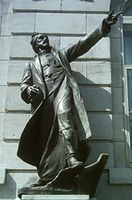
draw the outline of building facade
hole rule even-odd
[[[110,34],[106,37],[102,39],[87,53],[79,58],[71,64],[73,71],[77,72],[76,77],[82,92],[88,114],[93,136],[90,138],[91,152],[89,157],[86,163],[90,164],[96,161],[100,153],[109,153],[110,156],[97,188],[96,197],[100,200],[128,200],[132,199],[132,142],[131,140],[132,132],[132,72],[132,1],[130,0],[13,0],[1,0],[0,3],[0,125],[0,200],[4,200],[15,199],[18,189],[24,186],[30,185],[32,182],[37,180],[37,176],[36,169],[20,160],[16,155],[19,138],[24,127],[30,116],[30,105],[26,105],[21,99],[20,94],[20,84],[25,64],[32,59],[34,53],[31,48],[30,43],[30,37],[33,32],[43,32],[48,34],[51,42],[57,48],[63,48],[75,42],[86,34],[91,34],[89,33],[102,23],[102,19],[106,17],[110,10],[115,9],[115,12],[122,10],[123,12],[116,25],[113,26]]]

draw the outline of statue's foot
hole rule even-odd
[[[74,157],[71,157],[67,159],[67,163],[68,167],[77,167],[82,168],[83,166],[83,162],[79,161]]]
[[[37,183],[32,184],[31,187],[35,187],[44,186],[48,183],[47,182],[41,179],[39,179]]]

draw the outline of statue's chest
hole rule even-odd
[[[48,66],[53,67],[60,66],[60,62],[59,61],[52,53],[46,53],[48,54],[44,54],[40,56],[40,59],[42,67],[44,67]]]
[[[41,67],[42,67],[44,77],[52,77],[53,74],[54,78],[59,76],[59,75],[63,73],[64,70],[63,69],[59,61],[53,54],[54,53],[46,53],[48,54],[44,54],[40,56]]]

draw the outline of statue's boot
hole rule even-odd
[[[67,159],[67,163],[68,167],[82,167],[83,166],[83,162],[77,160],[75,156],[73,156]]]
[[[29,187],[36,187],[43,186],[47,184],[47,182],[41,179],[40,179],[37,181],[38,182],[33,184]]]
[[[62,134],[64,140],[66,156],[67,167],[76,167],[83,166],[83,163],[77,160],[76,153],[77,155],[77,135],[76,131],[74,127],[74,122],[71,110],[70,108],[68,111],[58,114],[58,121],[60,132],[60,134]]]
[[[77,160],[75,153],[75,150],[73,149],[73,145],[71,145],[70,140],[65,138],[65,143],[66,157],[67,166],[70,167],[75,167],[80,168],[78,167],[82,168],[83,166],[83,162]]]

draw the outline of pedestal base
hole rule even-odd
[[[90,200],[89,195],[22,195],[22,200]]]
[[[108,154],[101,154],[96,162],[83,168],[82,168],[80,172],[79,173],[78,168],[67,168],[63,170],[61,170],[54,180],[53,180],[46,185],[45,186],[33,187],[29,187],[21,188],[18,192],[18,197],[22,199],[23,200],[96,200],[95,195],[96,188],[101,175],[103,171],[108,158]]]

